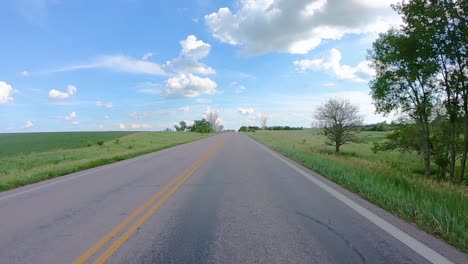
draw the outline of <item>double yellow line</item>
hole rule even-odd
[[[116,236],[126,227],[152,205],[153,205],[147,212],[132,225],[99,256],[93,263],[96,264],[104,263],[129,239],[153,214],[178,190],[196,171],[220,149],[224,144],[226,140],[223,140],[210,150],[181,174],[176,177],[161,190],[157,193],[143,205],[125,219],[117,226],[72,263],[79,264],[85,263],[97,252]],[[157,200],[162,196],[161,200]]]

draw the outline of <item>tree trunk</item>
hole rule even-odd
[[[430,139],[429,128],[427,120],[424,120],[422,124],[423,135],[424,139],[423,151],[423,155],[425,166],[425,171],[424,175],[429,178],[431,174],[431,162],[430,143]]]
[[[335,152],[338,153],[339,153],[340,146],[341,145],[337,144],[335,146]]]
[[[453,181],[455,178],[455,173],[456,153],[456,146],[455,142],[456,134],[456,120],[453,120],[451,117],[450,124],[450,142],[449,146],[450,156],[450,166],[449,177],[450,181]]]
[[[467,158],[468,146],[468,117],[467,104],[465,99],[465,104],[464,108],[465,112],[464,117],[464,147],[461,162],[460,182],[463,182],[464,180],[465,173],[466,167]]]

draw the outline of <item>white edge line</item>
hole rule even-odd
[[[429,261],[436,264],[454,264],[454,263],[427,246],[385,220],[350,199],[333,188],[329,186],[312,175],[297,166],[291,162],[265,146],[256,141],[254,141],[268,152],[302,175],[346,205],[373,223],[404,244]]]

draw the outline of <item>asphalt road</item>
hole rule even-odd
[[[220,135],[117,163],[73,174],[6,192],[0,193],[0,263],[126,263],[452,263],[468,263],[467,256],[443,242],[398,219],[318,175],[277,155],[241,133],[225,133]]]

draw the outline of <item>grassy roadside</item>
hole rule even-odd
[[[422,165],[415,154],[404,154],[397,152],[380,153],[376,154],[371,152],[372,142],[381,140],[385,135],[380,132],[373,132],[363,133],[363,142],[358,144],[351,144],[343,147],[343,154],[335,155],[332,148],[324,144],[324,138],[315,131],[306,130],[304,131],[262,131],[254,133],[246,133],[251,137],[290,158],[297,161],[328,178],[409,222],[414,223],[424,230],[441,238],[465,252],[468,252],[468,196],[463,187],[455,186],[424,179],[418,174]]]
[[[129,134],[125,136],[113,134],[100,134],[96,131],[94,135],[85,134],[81,137],[77,136],[69,137],[65,142],[63,136],[58,136],[54,138],[49,137],[50,145],[55,146],[62,142],[63,148],[58,148],[47,150],[40,148],[42,151],[29,152],[28,149],[22,146],[23,152],[9,155],[4,155],[0,156],[0,191],[3,191],[49,179],[82,170],[126,159],[189,142],[208,137],[209,135],[185,132],[145,132]],[[30,149],[37,149],[33,142],[39,142],[36,144],[44,144],[44,140],[30,140],[29,137],[34,137],[34,134],[24,134],[23,136],[26,141],[30,141]],[[112,140],[104,141],[103,138]],[[94,140],[92,144],[88,141]],[[73,141],[79,141],[79,144]],[[48,133],[40,133],[44,135]]]

